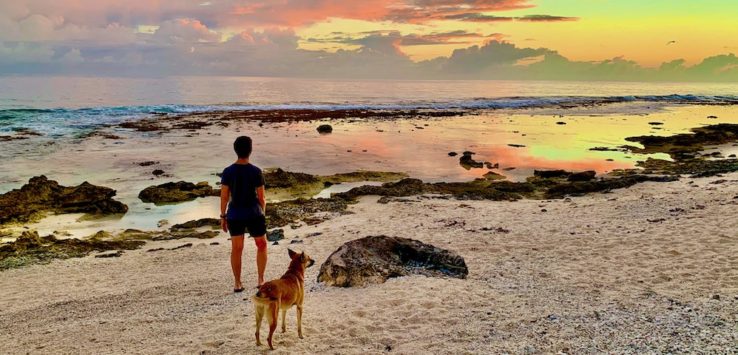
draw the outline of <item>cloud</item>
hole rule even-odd
[[[69,64],[74,64],[83,63],[84,61],[80,50],[75,48],[70,50],[60,57],[59,61],[62,63]]]
[[[294,27],[307,25],[331,18],[341,18],[365,20],[382,20],[418,23],[448,19],[465,20],[465,13],[470,21],[478,21],[484,17],[481,12],[514,10],[534,7],[530,0],[370,0],[356,1],[334,0],[220,0],[216,1],[182,0],[163,0],[152,3],[147,0],[130,0],[126,1],[110,0],[81,1],[33,0],[4,1],[0,6],[0,30],[4,21],[9,20],[16,22],[38,15],[45,17],[30,20],[42,22],[49,21],[57,25],[61,22],[87,28],[101,28],[113,23],[129,28],[135,28],[139,25],[157,25],[163,22],[184,18],[197,19],[210,28],[233,28],[242,30],[257,27]],[[33,27],[37,29],[46,24],[36,22]]]
[[[407,1],[400,1],[394,5],[392,10],[385,18],[393,21],[400,22],[422,23],[437,20],[450,19],[463,20],[464,15],[476,14],[483,12],[516,10],[534,7],[528,0],[409,0]]]
[[[435,32],[424,34],[411,34],[403,35],[398,31],[371,31],[355,34],[340,32],[334,32],[329,36],[317,38],[310,38],[306,39],[307,42],[318,43],[331,43],[363,46],[378,37],[390,37],[394,39],[393,43],[393,47],[400,51],[400,47],[407,46],[437,45],[478,43],[485,40],[501,39],[505,36],[500,33],[494,33],[486,35],[478,32],[470,32],[463,30],[454,30],[456,31]]]
[[[713,56],[689,67],[683,59],[667,62],[657,68],[646,68],[623,57],[594,62],[572,61],[552,49],[520,47],[503,41],[504,34],[437,30],[435,21],[495,22],[500,21],[545,22],[576,21],[575,17],[546,15],[498,16],[487,13],[534,7],[530,0],[369,0],[358,2],[331,0],[163,0],[153,3],[142,0],[104,0],[90,1],[20,0],[0,2],[0,74],[34,74],[38,73],[100,75],[258,75],[314,77],[441,79],[622,80],[738,81],[738,58],[731,54]],[[397,31],[373,31],[362,33],[337,32],[329,36],[303,39],[296,36],[294,28],[331,18],[348,18],[422,24],[436,32],[401,33]],[[465,46],[448,56],[420,62],[413,62],[403,49],[425,45]],[[340,44],[344,48],[333,51],[300,49],[299,41]]]
[[[456,13],[458,14],[447,15],[442,18],[449,20],[455,20],[471,22],[508,22],[513,20],[513,17],[507,17],[501,16],[487,15],[479,13]]]
[[[553,22],[572,21],[576,21],[580,19],[576,17],[553,16],[551,15],[526,15],[521,17],[517,17],[516,20],[520,21],[535,22]]]
[[[553,22],[576,21],[580,19],[576,17],[571,17],[547,15],[527,15],[518,17],[500,16],[488,15],[480,13],[459,13],[457,14],[447,15],[442,19],[463,21],[470,22],[508,22],[512,21],[535,22]]]
[[[197,43],[218,42],[221,36],[216,32],[211,30],[198,20],[183,18],[180,19],[164,21],[154,33],[150,40],[163,43],[173,43],[188,44]]]
[[[21,43],[23,42],[17,43],[2,42],[0,45],[0,65],[16,64],[23,63],[47,63],[51,62],[55,52],[50,48],[33,44]]]
[[[342,33],[335,33],[336,38],[354,44],[357,49],[332,52],[299,49],[297,35],[290,29],[245,30],[225,41],[217,40],[218,34],[200,22],[188,19],[182,19],[165,23],[152,34],[139,34],[138,40],[129,44],[102,46],[96,44],[74,47],[54,42],[0,42],[0,74],[31,73],[158,76],[165,75],[241,75],[352,78],[564,80],[661,81],[738,81],[738,57],[731,54],[710,57],[691,67],[682,60],[671,61],[656,68],[645,68],[634,62],[621,57],[595,62],[573,61],[550,49],[520,47],[496,38],[497,34],[485,44],[454,50],[450,56],[414,63],[403,51],[403,46],[462,42],[483,35],[461,31],[438,32],[425,35],[415,34],[403,35],[396,31],[379,31],[366,33],[363,37],[353,38]]]

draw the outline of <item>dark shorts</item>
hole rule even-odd
[[[265,216],[261,215],[246,219],[228,219],[227,222],[229,232],[231,236],[240,236],[246,234],[246,231],[252,237],[259,237],[265,235],[267,230]]]

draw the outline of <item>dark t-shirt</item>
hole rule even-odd
[[[262,172],[259,168],[251,164],[233,164],[223,170],[221,184],[229,187],[230,191],[230,200],[227,211],[227,219],[249,219],[263,214],[261,207],[257,198],[256,189],[265,184]]]

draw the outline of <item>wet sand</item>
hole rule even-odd
[[[288,240],[271,247],[267,277],[276,278],[287,268],[287,246],[306,251],[319,263],[306,274],[305,340],[297,339],[294,311],[287,316],[288,332],[276,335],[276,353],[440,353],[609,353],[681,352],[731,353],[738,343],[738,221],[733,217],[738,206],[738,173],[725,176],[665,183],[645,183],[607,194],[595,194],[568,200],[500,202],[447,200],[418,196],[407,202],[376,203],[376,197],[366,197],[349,209],[355,214],[341,216],[322,224],[286,231]],[[253,309],[243,296],[230,293],[229,244],[224,235],[214,245],[198,240],[155,242],[115,259],[79,258],[2,272],[0,279],[0,338],[4,353],[260,353],[266,351],[253,345]],[[405,277],[358,289],[331,288],[316,283],[319,264],[346,240],[380,234],[412,238],[456,251],[465,258],[470,272],[467,280],[415,277]],[[255,281],[253,245],[245,250],[245,282]],[[147,252],[154,247],[174,247],[188,242],[195,243],[192,248]],[[289,245],[291,239],[300,239],[304,243]]]

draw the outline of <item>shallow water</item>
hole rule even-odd
[[[611,114],[560,117],[536,112],[501,113],[495,112],[474,116],[424,119],[333,121],[333,134],[321,135],[316,132],[317,122],[267,124],[262,127],[252,122],[241,122],[225,129],[215,126],[195,132],[175,131],[161,134],[144,134],[123,129],[108,129],[124,139],[110,140],[97,137],[62,143],[45,153],[14,154],[0,166],[0,188],[2,192],[19,187],[32,176],[44,174],[67,186],[85,181],[117,189],[119,200],[129,205],[129,211],[123,218],[76,222],[78,215],[54,216],[29,227],[45,232],[68,230],[76,236],[89,235],[98,230],[156,229],[159,220],[168,220],[170,225],[194,219],[218,216],[218,198],[208,198],[180,204],[161,206],[141,202],[137,197],[138,192],[148,186],[169,181],[207,181],[215,185],[219,180],[215,174],[234,160],[230,145],[237,135],[247,134],[255,139],[252,161],[260,167],[280,167],[287,170],[325,175],[360,170],[398,171],[428,181],[463,181],[481,177],[488,169],[466,169],[459,165],[459,157],[449,157],[448,152],[474,151],[474,160],[500,164],[495,171],[513,180],[522,180],[536,169],[594,170],[600,173],[631,167],[645,156],[616,152],[590,151],[595,146],[614,147],[628,143],[626,137],[646,134],[665,135],[686,132],[692,127],[723,122],[738,123],[738,106],[674,106],[660,109],[647,115]],[[358,184],[335,185],[319,196],[349,188]],[[162,169],[170,176],[155,178],[150,173],[155,169]],[[155,166],[141,167],[136,163],[149,160],[159,161]],[[29,142],[9,142],[18,149]],[[649,122],[663,122],[659,127]],[[514,148],[508,144],[524,145]],[[707,119],[715,114],[718,119]],[[734,147],[723,147],[727,151]]]
[[[86,181],[118,190],[117,198],[129,206],[129,211],[123,218],[76,222],[80,215],[54,216],[30,227],[43,231],[70,230],[76,235],[89,235],[96,231],[131,228],[155,229],[159,220],[168,220],[171,224],[218,215],[217,198],[208,198],[176,205],[158,206],[141,202],[136,194],[147,186],[177,180],[219,182],[216,174],[235,159],[230,146],[236,136],[245,134],[254,138],[253,162],[262,167],[280,167],[287,170],[323,175],[360,170],[395,171],[428,181],[463,181],[481,177],[488,169],[464,169],[449,152],[475,151],[474,159],[500,165],[495,171],[513,180],[523,180],[536,169],[596,170],[599,174],[632,166],[646,157],[618,152],[590,151],[591,147],[629,144],[624,138],[639,135],[668,135],[686,132],[693,127],[724,122],[738,124],[738,106],[684,105],[675,102],[730,102],[738,97],[738,85],[728,84],[556,83],[542,82],[443,81],[344,81],[255,78],[184,78],[156,79],[58,78],[0,78],[0,136],[24,127],[38,130],[43,136],[0,143],[0,193],[22,186],[30,177],[43,174],[68,186]],[[214,126],[194,132],[180,131],[145,133],[100,125],[149,116],[149,112],[185,112],[219,108],[313,107],[330,108],[363,107],[415,107],[466,108],[489,107],[534,107],[526,110],[472,110],[473,115],[430,119],[354,120],[266,124],[262,127],[253,122],[237,122],[227,128]],[[120,140],[78,137],[81,132],[97,129],[120,136]],[[320,136],[315,129],[319,123],[331,123],[334,133]],[[358,184],[336,185],[319,196],[340,191]],[[155,179],[151,173],[155,169],[163,169],[168,175]],[[589,105],[597,101],[613,100],[619,103],[604,105]],[[573,104],[574,108],[562,109],[550,102]],[[156,165],[141,168],[137,162],[158,161]],[[635,94],[651,98],[634,99]],[[727,152],[736,148],[722,147]]]

